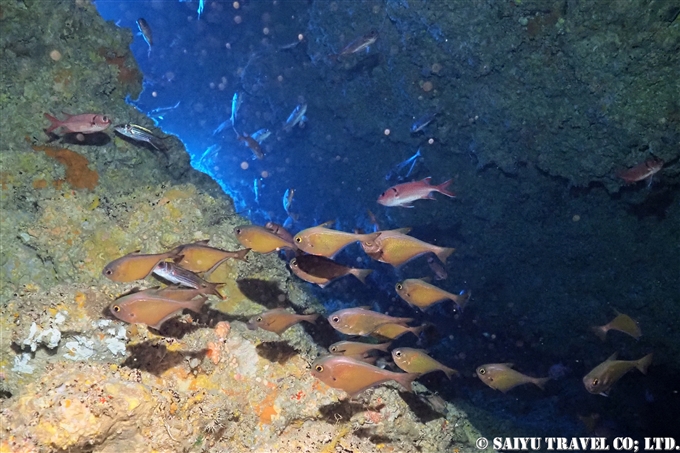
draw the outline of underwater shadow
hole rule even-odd
[[[256,350],[259,356],[271,362],[276,362],[282,365],[286,363],[290,358],[298,354],[297,350],[291,346],[285,341],[271,341],[267,342],[263,342],[256,346]]]
[[[126,348],[130,355],[120,366],[148,372],[157,376],[170,369],[178,365],[187,359],[197,358],[202,361],[209,350],[203,349],[195,351],[182,350],[176,351],[169,351],[167,345],[146,341]]]
[[[404,401],[418,418],[424,424],[437,419],[445,417],[448,412],[446,405],[446,400],[439,396],[433,393],[429,394],[418,394],[410,392],[406,392],[400,391],[399,394]]]
[[[97,132],[88,134],[76,133],[66,133],[60,137],[55,134],[49,133],[51,139],[50,142],[51,142],[60,138],[60,143],[70,145],[93,146],[103,146],[109,144],[111,141],[111,137],[107,134],[103,132]]]
[[[370,406],[366,403],[352,401],[349,397],[347,399],[325,405],[318,408],[322,420],[334,424],[340,421],[349,421],[352,417],[358,413],[369,411],[379,412],[385,405],[384,402],[375,406]]]
[[[289,306],[293,305],[287,294],[280,289],[276,283],[263,280],[246,278],[237,280],[237,286],[241,293],[251,300],[270,309],[282,306]]]

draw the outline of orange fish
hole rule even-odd
[[[180,313],[185,309],[199,313],[207,298],[205,295],[197,299],[185,300],[178,300],[168,297],[163,297],[162,293],[155,289],[151,291],[139,291],[124,296],[111,303],[109,307],[110,312],[117,318],[128,323],[141,323],[157,329],[168,319]]]
[[[245,247],[247,247],[258,253],[264,254],[285,249],[294,249],[294,245],[267,229],[263,227],[254,225],[244,225],[235,228],[234,231],[238,241]]]
[[[331,229],[327,227],[335,222],[330,221],[317,226],[303,230],[297,234],[294,238],[295,243],[300,250],[310,254],[324,256],[328,258],[332,258],[345,247],[354,242],[361,241],[374,241],[379,235],[379,233],[363,234],[348,233]]]
[[[456,295],[443,290],[420,279],[408,279],[396,284],[395,288],[400,297],[410,304],[423,310],[438,302],[445,300],[452,300],[461,310],[470,298],[470,291]]]
[[[355,397],[363,391],[371,387],[379,385],[387,381],[393,380],[397,382],[408,391],[412,391],[411,383],[420,375],[416,373],[397,373],[382,369],[358,360],[343,356],[332,355],[318,358],[312,365],[312,375],[331,387],[345,391],[351,398]]]
[[[127,282],[144,279],[150,274],[159,262],[168,259],[173,259],[178,257],[176,249],[168,252],[160,254],[140,254],[136,251],[119,258],[106,265],[102,271],[103,275],[113,281],[120,282]]]
[[[447,367],[429,356],[424,350],[405,347],[392,350],[392,356],[395,363],[399,368],[408,373],[414,373],[425,374],[439,370],[443,371],[450,380],[452,375],[460,375],[457,370]]]
[[[182,257],[174,262],[186,270],[199,273],[215,269],[226,260],[231,258],[246,261],[246,256],[251,249],[245,249],[232,252],[208,246],[208,239],[179,246],[172,250]]]
[[[328,319],[332,327],[344,334],[365,336],[371,334],[378,325],[390,323],[403,324],[412,321],[412,318],[400,318],[394,317],[370,310],[362,307],[339,310],[329,315]]]
[[[641,330],[637,322],[628,315],[617,312],[617,316],[612,321],[602,326],[595,326],[590,329],[604,342],[606,339],[606,335],[609,330],[614,330],[622,332],[631,336],[638,341],[641,335]]]
[[[294,274],[305,281],[316,284],[323,288],[336,279],[351,274],[365,284],[365,278],[373,271],[369,269],[361,269],[344,266],[328,258],[322,256],[310,255],[300,255],[290,261],[289,265]]]
[[[509,363],[496,363],[483,365],[477,368],[476,372],[478,377],[487,385],[493,389],[499,390],[504,393],[517,386],[525,384],[532,383],[536,385],[543,390],[546,382],[551,378],[536,378],[525,375],[512,369],[513,364]]]
[[[46,130],[47,134],[61,128],[67,133],[77,133],[88,134],[102,131],[108,128],[111,123],[111,119],[103,115],[87,113],[88,114],[72,115],[62,112],[67,119],[61,120],[45,112],[44,117],[48,119],[51,124]]]
[[[387,352],[391,342],[378,344],[347,341],[341,341],[333,344],[329,347],[329,351],[334,355],[359,356],[363,356],[372,351],[377,350]]]
[[[288,312],[286,309],[281,308],[277,309],[273,309],[251,317],[246,326],[251,330],[256,330],[258,327],[278,334],[279,335],[292,326],[302,321],[306,321],[312,323],[319,317],[319,314],[300,315]]]
[[[639,164],[632,168],[621,172],[617,175],[621,178],[628,184],[634,183],[651,177],[659,171],[660,171],[664,164],[664,161],[659,159],[649,159],[644,162]]]
[[[376,327],[370,335],[374,335],[392,340],[396,339],[405,334],[409,332],[413,333],[417,338],[424,329],[425,329],[425,325],[414,327],[405,326],[401,324],[388,323],[386,324],[382,324]]]
[[[419,240],[405,234],[411,229],[399,229],[380,232],[378,237],[373,240],[366,241],[362,241],[362,246],[365,252],[373,259],[398,267],[415,258],[430,252],[434,253],[442,263],[445,263],[447,258],[456,250],[452,248],[439,247]]]
[[[583,378],[584,385],[588,391],[593,394],[600,394],[606,396],[611,388],[621,377],[634,368],[637,368],[641,373],[646,374],[649,366],[652,362],[653,354],[649,354],[638,360],[624,361],[620,360],[616,360],[617,354],[616,352],[604,362],[598,365]]]

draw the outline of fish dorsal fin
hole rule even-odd
[[[605,361],[610,362],[616,360],[618,355],[618,352],[619,351],[615,352]]]
[[[429,185],[430,181],[431,181],[432,177],[429,176],[425,178],[420,182],[422,182]]]
[[[428,276],[420,278],[421,281],[428,283],[432,283],[432,278],[431,276]]]
[[[335,220],[329,220],[317,226],[318,227],[324,228],[328,228],[335,223]]]
[[[200,240],[193,243],[193,245],[207,245],[209,243],[210,239],[203,239],[205,240]]]
[[[392,233],[403,234],[405,235],[409,233],[412,229],[411,227],[406,227],[404,228],[395,229],[391,230],[380,231],[377,233]]]
[[[371,306],[358,306],[360,307],[355,307],[357,308],[367,310],[371,310]]]
[[[514,367],[514,363],[502,363],[501,365],[505,366],[509,368],[513,368]]]

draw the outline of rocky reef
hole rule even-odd
[[[112,283],[100,274],[105,263],[136,249],[152,254],[194,240],[209,239],[212,245],[229,249],[238,248],[232,233],[234,226],[248,222],[235,214],[232,203],[209,177],[193,170],[179,139],[165,137],[167,156],[108,132],[79,137],[70,133],[55,141],[45,134],[45,113],[102,113],[117,123],[132,122],[155,130],[151,122],[125,103],[126,96],[137,97],[143,80],[129,51],[131,33],[104,22],[89,1],[28,1],[4,2],[0,8],[0,77],[1,133],[0,173],[2,208],[0,279],[0,374],[1,378],[0,451],[112,452],[117,451],[311,451],[413,452],[472,451],[478,433],[461,409],[432,397],[418,384],[416,397],[389,385],[370,391],[354,402],[311,377],[307,365],[322,351],[312,337],[324,335],[323,326],[295,327],[281,335],[246,329],[243,321],[264,309],[281,306],[322,312],[324,308],[291,279],[282,262],[274,256],[250,256],[247,262],[226,262],[210,278],[224,283],[225,301],[212,302],[199,314],[167,321],[159,334],[142,326],[124,324],[106,315],[111,300],[141,284]]]

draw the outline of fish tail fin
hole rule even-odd
[[[459,294],[460,295],[455,295],[455,298],[453,299],[454,303],[458,306],[459,309],[462,313],[462,311],[469,300],[471,296],[471,291],[467,290],[469,291],[464,291]]]
[[[417,337],[419,337],[422,332],[427,326],[428,325],[424,324],[423,325],[415,327],[409,327],[408,330],[409,331],[415,335]]]
[[[235,259],[243,261],[247,261],[247,259],[246,257],[251,250],[250,248],[245,248],[247,249],[240,250],[236,252],[235,251],[236,255],[234,258]]]
[[[653,357],[653,356],[652,352],[644,357],[638,360],[636,364],[636,368],[643,374],[647,374],[647,370],[650,365],[651,365]]]
[[[545,390],[545,385],[551,378],[549,377],[545,377],[547,378],[533,378],[535,379],[531,381],[542,390]]]
[[[452,376],[460,377],[460,373],[456,370],[451,368],[445,367],[443,367],[442,370],[446,375],[449,380],[451,380]]]
[[[317,320],[320,315],[321,314],[315,313],[314,314],[304,315],[301,319],[308,322],[313,323]]]
[[[51,123],[49,127],[45,130],[46,133],[50,133],[62,125],[62,121],[61,121],[57,118],[47,113],[44,113],[44,117],[50,121]]]
[[[202,278],[204,279],[208,279],[210,275],[222,265],[229,257],[225,257],[217,262],[209,269],[203,273]],[[176,257],[175,259],[175,263],[177,264],[182,261],[183,257],[180,256],[179,260],[178,261]],[[246,249],[249,250],[251,249]]]
[[[388,352],[388,348],[391,346],[392,342],[391,341],[389,342],[375,345],[375,349],[378,350],[385,352]]]
[[[604,327],[605,326],[593,326],[592,325],[591,330],[602,342],[606,341],[606,337],[607,331]]]
[[[438,192],[446,196],[451,198],[456,196],[455,193],[451,192],[452,191],[447,190],[448,186],[453,182],[453,178],[448,180],[436,186],[435,189]]]
[[[364,284],[366,284],[366,277],[374,271],[371,269],[353,269],[349,272],[353,275],[358,279]]]
[[[455,250],[455,248],[441,248],[436,252],[435,253],[441,262],[445,264],[448,258]]]
[[[396,381],[401,385],[408,391],[411,392],[413,391],[412,386],[412,382],[422,375],[420,373],[395,373],[394,380]]]
[[[200,312],[204,304],[207,300],[209,298],[205,295],[201,295],[199,298],[191,300],[185,302],[185,308],[197,313],[201,313]]]

